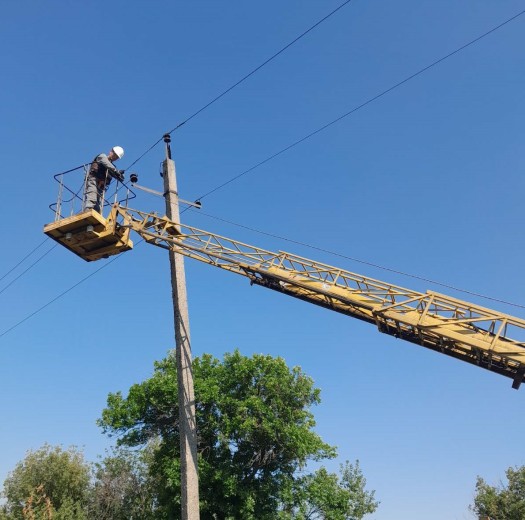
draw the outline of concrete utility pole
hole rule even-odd
[[[181,500],[182,520],[200,520],[197,460],[197,441],[194,390],[188,309],[183,256],[170,250],[169,253],[174,311],[174,317],[178,382],[179,423],[181,459]],[[166,214],[169,219],[176,222],[180,222],[179,206],[176,179],[175,164],[171,157],[170,135],[166,134],[163,139],[166,144],[166,158],[163,164],[164,192],[166,203]]]

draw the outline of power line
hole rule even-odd
[[[272,233],[260,230],[219,217],[200,211],[192,210],[207,217],[266,236],[302,246],[358,263],[414,279],[456,291],[462,293],[488,300],[504,304],[518,308],[525,309],[524,305],[519,304],[496,298],[464,289],[428,278],[394,269],[339,253],[303,242]]]
[[[28,258],[34,253],[44,244],[47,242],[48,238],[47,237],[31,251],[25,256],[14,266],[1,277],[0,280],[1,281],[5,278],[19,266]]]
[[[170,134],[185,124],[221,98],[254,74],[259,70],[281,54],[290,47],[305,36],[314,29],[353,0],[347,0],[340,5],[305,31],[277,52],[230,87],[216,97],[192,115],[168,132]]]
[[[327,124],[295,142],[233,178],[206,193],[196,200],[200,200],[224,187],[288,150],[294,147],[383,96],[477,42],[524,14],[525,9],[474,39],[399,82],[358,106],[345,113]],[[209,215],[213,218],[269,236],[321,251],[364,264],[451,289],[467,294],[521,308],[525,308],[525,306],[462,289],[426,278],[399,271],[337,253],[304,243],[251,228]],[[348,0],[337,8],[273,56],[231,87],[169,132],[171,133],[201,112],[281,53],[333,14],[352,0]],[[117,256],[89,275],[85,277],[68,289],[11,327],[0,334],[0,338],[8,333],[59,299],[85,281],[96,274],[119,258]],[[128,169],[164,139],[160,139],[150,147],[147,151],[128,167]],[[39,244],[28,256],[39,248],[43,244]]]
[[[223,183],[196,199],[199,201],[235,181],[259,167],[298,145],[324,130],[368,105],[389,93],[444,61],[498,30],[525,13],[525,9],[500,24],[474,39],[451,52],[435,61],[390,87],[321,127],[289,145],[253,166]]]
[[[46,256],[57,247],[58,244],[56,244],[52,247],[42,255],[34,262],[20,274],[15,278],[8,284],[0,290],[0,294],[1,294],[17,281],[20,278],[25,274],[33,267],[37,264]],[[43,243],[47,241],[45,239]]]
[[[1,277],[0,278],[0,282],[4,279],[18,267],[28,258],[39,249],[43,245],[50,239],[47,237],[31,251],[25,256],[14,266]],[[29,267],[16,278],[1,290],[0,294],[3,292],[11,285],[28,271],[48,254],[54,247],[48,251]],[[84,164],[80,166],[69,169],[65,171],[60,172],[54,175],[55,179],[56,178],[61,175],[67,174],[82,168],[87,165]],[[73,198],[77,196],[81,188],[75,193],[77,194],[73,194]]]
[[[164,136],[161,137],[143,153],[124,170],[128,170],[137,163],[146,155],[152,150],[162,141]]]
[[[69,288],[61,293],[51,300],[27,316],[0,334],[0,338],[1,338],[25,322],[49,306],[64,296],[78,286],[96,274],[103,269],[107,267],[121,256],[117,256],[111,260],[103,265],[99,268],[91,273]]]
[[[257,72],[313,30],[353,0],[346,0],[329,13],[306,30],[285,46],[248,73],[235,83],[214,98],[202,107],[166,133],[171,134],[201,113]],[[164,139],[161,137],[140,156],[125,169],[128,170],[159,144]]]
[[[1,294],[14,283],[20,278],[24,275],[35,265],[39,262],[57,246],[55,245],[49,250],[41,256],[18,276],[2,289],[0,293]],[[0,280],[1,281],[5,278],[12,272],[45,243],[46,243],[49,237],[47,237],[38,245],[12,268],[1,277]],[[88,165],[83,163],[83,165],[58,173],[54,175],[55,179],[60,176],[78,170]],[[83,185],[75,193],[69,190],[72,194],[72,198],[63,202],[69,202],[73,200],[78,197],[79,192],[83,189]]]
[[[30,314],[0,334],[0,338],[1,338],[40,312],[64,296],[96,274],[120,258],[121,258],[121,254],[113,258],[91,273],[83,278],[72,286],[67,289]],[[144,242],[144,239],[140,239],[135,245],[135,247]],[[54,249],[56,245],[48,251],[49,252]]]

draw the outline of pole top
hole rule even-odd
[[[166,144],[166,158],[170,160],[171,160],[172,156],[171,155],[171,149],[170,145],[171,141],[171,136],[169,133],[165,133],[167,134],[164,134],[163,139]]]

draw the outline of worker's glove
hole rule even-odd
[[[121,182],[124,182],[124,170],[117,170],[115,174],[116,179]]]

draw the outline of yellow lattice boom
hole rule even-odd
[[[155,214],[115,205],[108,217],[106,229],[99,229],[100,236],[105,238],[106,242],[101,242],[97,254],[97,245],[90,241],[91,251],[84,254],[78,247],[75,251],[71,246],[74,236],[69,237],[70,243],[60,242],[86,260],[94,260],[130,249],[129,230],[135,230],[147,243],[165,248],[225,270],[245,276],[250,282],[376,325],[379,331],[495,372],[513,379],[513,388],[519,388],[525,376],[525,320],[432,291],[422,293],[414,291],[282,251],[272,252],[190,226],[180,224]],[[67,233],[55,222],[53,231],[63,237]],[[108,234],[115,236],[114,247],[108,246]]]
[[[514,388],[518,388],[525,377],[525,343],[521,338],[525,337],[525,320],[432,291],[421,293],[387,283],[285,252],[272,252],[206,231],[172,222],[165,217],[126,208],[118,208],[127,224],[151,244],[173,250],[186,256],[247,277],[253,283],[374,324],[380,331],[487,369],[511,378]]]

